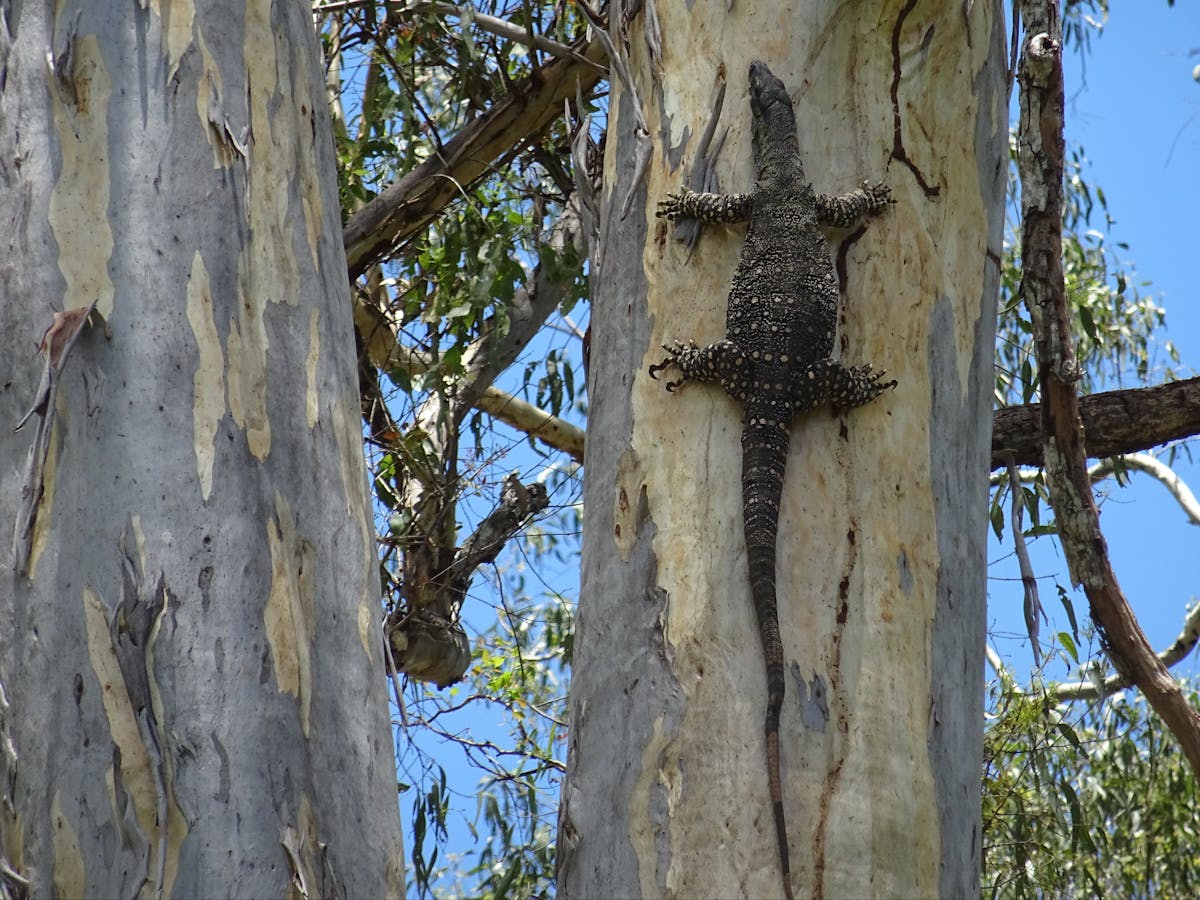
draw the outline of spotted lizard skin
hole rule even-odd
[[[666,385],[669,391],[688,381],[715,383],[744,406],[742,439],[744,524],[752,596],[765,660],[768,692],[765,725],[766,762],[785,896],[792,898],[787,834],[780,773],[779,724],[785,686],[785,667],[776,600],[776,547],[779,508],[792,420],[797,415],[829,404],[838,409],[862,406],[897,384],[867,365],[849,367],[832,359],[839,302],[838,280],[821,227],[847,229],[892,203],[886,184],[868,184],[839,198],[817,194],[803,173],[792,102],[783,83],[762,62],[754,61],[749,74],[756,183],[751,194],[701,194],[685,189],[660,203],[657,215],[671,220],[694,219],[707,223],[750,222],[729,295],[725,339],[705,347],[678,342],[662,345],[669,357],[649,369],[652,377],[670,367],[680,376]]]

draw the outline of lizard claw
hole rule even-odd
[[[673,192],[667,195],[667,199],[658,202],[657,206],[656,217],[663,218],[673,221],[688,217],[683,201],[685,196],[681,193]]]
[[[653,364],[649,367],[648,372],[652,380],[658,380],[658,373],[673,365],[673,359],[668,359],[658,364]]]
[[[658,373],[672,366],[677,365],[677,357],[686,351],[697,349],[694,340],[685,345],[677,341],[673,341],[669,344],[662,344],[662,348],[670,355],[661,363],[650,366],[648,371],[652,379],[658,380]],[[686,376],[676,381],[669,381],[665,385],[667,391],[672,392],[686,381]]]
[[[863,193],[867,195],[868,201],[868,214],[872,214],[897,203],[891,194],[890,188],[886,183],[880,182],[873,183],[864,180],[860,187]]]

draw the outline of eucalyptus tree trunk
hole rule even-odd
[[[831,246],[843,292],[837,353],[848,364],[871,363],[899,381],[899,387],[858,410],[802,416],[793,427],[779,527],[778,599],[788,675],[781,729],[784,803],[796,896],[971,896],[979,893],[986,515],[994,327],[1005,181],[1005,28],[999,4],[808,3],[657,4],[662,65],[648,51],[644,16],[629,23],[630,67],[654,150],[644,183],[634,183],[638,121],[628,84],[613,85],[594,293],[582,588],[575,643],[569,754],[559,838],[560,896],[778,897],[783,891],[764,761],[765,679],[741,528],[741,409],[716,387],[690,384],[671,395],[646,374],[671,339],[710,343],[723,338],[727,291],[744,235],[742,226],[707,227],[691,259],[653,210],[693,167],[722,70],[729,82],[716,139],[729,127],[716,167],[722,193],[747,191],[753,182],[746,72],[752,57],[764,60],[792,93],[807,176],[825,193],[845,194],[865,179],[887,181],[897,202],[866,227]],[[631,213],[620,209],[632,189]]]
[[[0,506],[9,512],[0,555],[0,896],[380,896],[403,891],[400,833],[384,685],[375,554],[360,440],[353,338],[329,127],[314,30],[306,3],[170,4],[66,2],[0,6],[0,232],[7,246],[0,267],[0,358],[7,362],[0,402]]]

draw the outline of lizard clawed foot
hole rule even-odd
[[[693,352],[698,349],[694,341],[689,341],[686,345],[674,340],[670,344],[662,344],[662,348],[670,355],[661,363],[650,366],[648,371],[651,379],[658,380],[658,373],[673,366],[678,366],[677,357],[686,352]],[[683,378],[676,381],[669,381],[665,385],[668,392],[674,392],[676,388],[683,384],[687,379],[686,373]]]
[[[882,381],[886,374],[884,370],[874,371],[870,364],[866,364],[856,370],[862,377],[863,392],[867,395],[866,400],[874,399],[885,391],[894,388],[898,385],[898,381],[894,379]]]
[[[890,188],[886,183],[880,182],[873,183],[865,180],[860,184],[860,188],[868,197],[868,213],[872,214],[897,203],[891,194]]]
[[[657,206],[656,217],[666,218],[672,221],[691,217],[684,201],[685,196],[684,192],[672,192],[667,195],[667,199],[658,202]]]
[[[875,371],[869,363],[861,366],[853,367],[848,370],[850,377],[849,383],[843,386],[841,393],[832,397],[832,403],[835,413],[839,414],[845,410],[864,405],[873,400],[887,390],[895,388],[899,382],[894,379],[883,381],[886,375],[885,371]]]

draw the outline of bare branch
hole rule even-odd
[[[1147,454],[1132,454],[1121,458],[1120,465],[1127,469],[1135,469],[1144,472],[1157,480],[1171,493],[1193,525],[1200,525],[1200,504],[1185,482],[1168,466],[1156,458]],[[1088,471],[1089,476],[1093,483],[1113,474],[1117,466],[1110,458],[1092,466]]]
[[[1110,391],[1079,398],[1079,411],[1083,420],[1086,455],[1091,458],[1100,458],[1146,450],[1158,445],[1192,436],[1200,432],[1200,377],[1151,387]],[[995,410],[994,417],[991,466],[994,470],[1006,467],[1008,453],[1012,453],[1019,465],[1041,466],[1043,462],[1039,425],[1042,412],[1040,403]]]
[[[583,430],[543,410],[493,386],[484,391],[477,400],[476,407],[520,431],[527,433],[555,449],[566,453],[579,463],[583,463],[584,445],[584,434]]]

